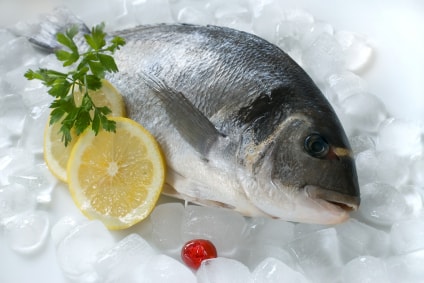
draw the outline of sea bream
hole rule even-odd
[[[199,204],[219,206],[233,209],[247,216],[269,216],[290,221],[326,224],[340,223],[349,217],[349,212],[358,208],[360,201],[360,193],[354,161],[349,143],[342,126],[331,106],[307,73],[277,46],[255,35],[225,27],[178,24],[161,24],[137,27],[112,33],[126,39],[127,44],[114,54],[120,72],[106,77],[124,96],[129,117],[140,123],[157,138],[165,154],[168,168],[167,183],[164,193]],[[33,37],[32,41],[47,48],[55,48],[54,44],[41,41],[45,35]]]

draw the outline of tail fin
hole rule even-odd
[[[76,16],[72,12],[65,8],[57,8],[53,10],[53,13],[46,15],[38,25],[37,30],[34,34],[28,35],[29,41],[42,50],[51,53],[61,48],[61,45],[57,42],[56,37],[57,33],[63,32],[72,26],[78,26],[79,30],[84,34],[90,32],[89,28]],[[79,39],[77,35],[75,39],[77,45],[79,41],[84,43],[82,35]]]

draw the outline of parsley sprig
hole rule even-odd
[[[110,120],[105,116],[112,112],[108,107],[96,107],[88,93],[89,90],[95,90],[100,89],[102,85],[101,81],[107,72],[118,72],[118,68],[112,55],[125,44],[125,40],[120,37],[115,37],[108,42],[106,42],[105,24],[103,23],[92,28],[90,33],[83,35],[88,46],[88,51],[81,52],[74,40],[79,31],[78,27],[74,26],[70,28],[64,33],[58,33],[56,39],[64,48],[56,51],[55,54],[57,59],[62,62],[64,67],[77,67],[66,73],[48,69],[41,68],[35,71],[30,69],[25,73],[25,77],[30,80],[36,79],[41,81],[49,88],[48,93],[56,99],[49,105],[52,110],[50,118],[50,125],[60,122],[61,124],[60,133],[62,133],[62,140],[66,147],[71,140],[71,130],[74,128],[77,135],[81,134],[83,131],[90,126],[97,136],[101,127],[107,131],[115,131],[116,123]],[[81,105],[77,105],[74,96],[76,90],[83,94]]]

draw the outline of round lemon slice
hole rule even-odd
[[[106,106],[112,111],[111,116],[122,117],[126,116],[125,104],[122,96],[119,92],[108,80],[102,79],[102,87],[98,90],[95,91],[89,90],[89,95],[93,101],[96,106],[101,107]],[[81,105],[82,100],[83,96],[81,92],[75,92],[74,95],[75,102],[77,106]]]
[[[61,126],[59,122],[52,125],[47,122],[44,133],[44,158],[49,169],[56,177],[64,182],[67,182],[66,169],[67,163],[69,159],[70,153],[78,137],[74,134],[71,134],[72,140],[66,147],[62,141],[62,136],[59,132]],[[112,112],[109,116],[125,116],[126,114],[124,100],[118,90],[106,80],[102,80],[102,87],[96,91],[89,91],[89,94],[96,106],[100,107],[107,106]],[[78,92],[74,94],[75,101],[77,105],[81,103],[82,95]]]
[[[110,118],[116,122],[116,133],[104,131],[100,131],[96,137],[92,130],[87,130],[80,136],[71,153],[67,169],[68,183],[73,200],[80,209],[88,218],[101,220],[110,229],[123,229],[131,226],[147,217],[152,210],[160,195],[165,179],[165,162],[159,146],[153,136],[139,124],[127,118]]]
[[[72,140],[68,144],[65,148],[65,146],[61,139],[62,137],[59,132],[61,125],[60,123],[56,123],[51,125],[47,122],[44,133],[44,159],[48,168],[52,174],[62,181],[66,183],[67,182],[66,169],[67,163],[69,159],[70,153],[77,139],[77,135],[72,132],[71,133]]]

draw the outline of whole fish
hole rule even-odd
[[[228,207],[248,216],[265,215],[290,221],[325,224],[339,223],[349,218],[349,212],[358,208],[360,201],[360,195],[357,175],[350,145],[340,122],[331,106],[309,76],[283,51],[276,46],[252,34],[224,27],[180,24],[163,24],[137,27],[113,33],[126,39],[126,45],[114,55],[120,71],[107,77],[125,97],[128,115],[149,130],[158,140],[165,154],[168,166],[167,185],[163,193],[200,204]],[[53,40],[45,41],[47,35],[58,29],[60,21],[50,21],[55,26],[33,37],[32,41],[45,48],[53,50],[57,46]]]

